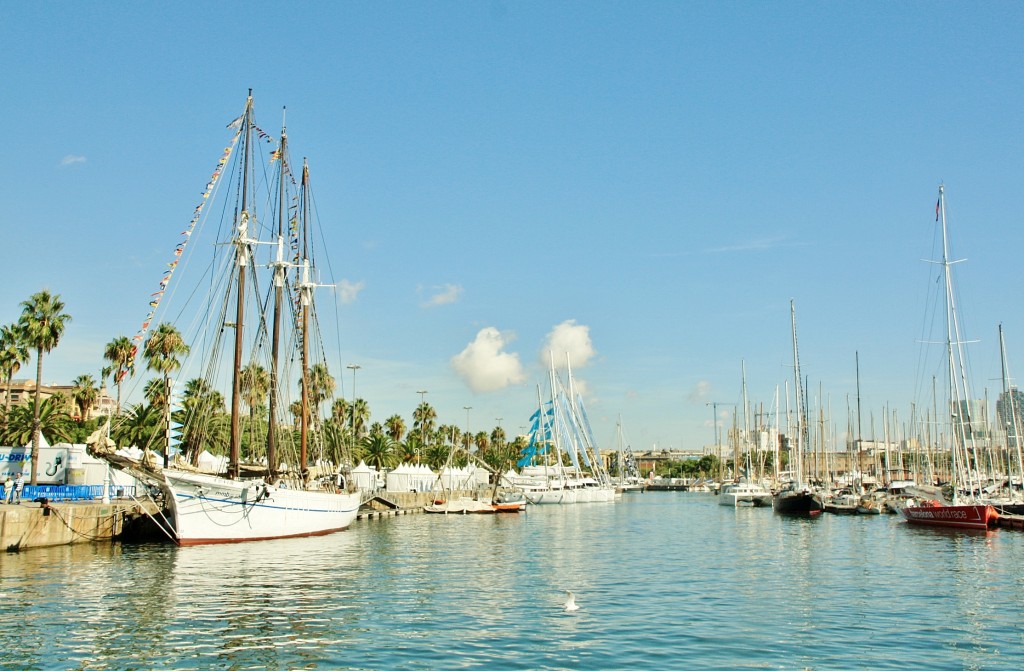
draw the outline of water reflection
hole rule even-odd
[[[19,644],[29,662],[3,662],[9,668],[143,669],[212,667],[281,669],[307,667],[370,669],[501,668],[509,669],[844,668],[1014,668],[1024,649],[1015,613],[1024,594],[1024,534],[1002,532],[980,536],[919,530],[892,517],[797,519],[775,516],[770,510],[720,507],[712,496],[649,492],[607,505],[530,508],[526,514],[502,516],[407,516],[359,523],[347,532],[321,538],[205,547],[79,545],[6,555],[0,565],[2,621],[19,623]],[[566,588],[576,592],[581,609],[571,614],[561,610]]]

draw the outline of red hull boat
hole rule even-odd
[[[905,507],[902,512],[908,523],[921,525],[942,527],[985,530],[995,525],[999,517],[998,513],[993,506],[980,504],[960,505],[946,505],[936,501],[925,501],[918,505]]]

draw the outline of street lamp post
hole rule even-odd
[[[469,452],[472,444],[471,438],[469,430],[469,411],[473,408],[470,406],[464,406],[467,416],[466,427],[465,431],[467,452]]]

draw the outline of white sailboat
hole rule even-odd
[[[615,501],[622,491],[617,491],[604,467],[600,453],[596,445],[581,397],[575,391],[571,371],[567,366],[567,384],[557,378],[552,362],[549,378],[550,400],[544,403],[538,387],[538,409],[531,418],[532,423],[529,443],[517,464],[521,473],[509,478],[512,485],[521,491],[531,504],[568,504]]]
[[[210,290],[210,303],[193,311],[195,323],[205,324],[213,334],[195,334],[189,348],[204,360],[196,368],[210,375],[198,384],[213,408],[222,388],[230,384],[230,431],[228,473],[201,473],[181,458],[171,463],[165,446],[163,467],[148,462],[134,462],[123,455],[97,451],[116,467],[127,470],[162,491],[167,515],[156,520],[171,538],[180,545],[223,543],[328,534],[348,528],[357,515],[361,495],[347,488],[343,475],[320,458],[314,468],[309,467],[310,424],[318,419],[311,414],[310,352],[317,334],[313,295],[316,269],[308,229],[310,217],[309,170],[303,165],[300,196],[289,198],[287,187],[295,184],[288,158],[285,130],[269,162],[277,162],[276,216],[260,218],[253,177],[257,140],[271,140],[255,123],[251,90],[243,114],[228,126],[238,130],[218,164],[160,286],[136,342],[140,342],[154,318],[162,295],[176,285],[170,281],[190,242],[194,248],[203,210],[215,192],[221,174],[229,168],[236,177],[237,204],[226,208],[222,229],[214,234],[214,250],[231,250],[218,256],[226,274],[223,280],[205,276],[205,283],[223,290],[218,300]],[[244,468],[241,462],[242,429],[241,420],[244,361],[264,363],[270,369],[265,453],[253,468]],[[301,395],[293,468],[281,464],[282,442],[292,442],[293,432],[280,428],[279,413],[287,407],[285,389],[297,381]],[[200,412],[195,405],[182,411],[191,422],[182,428],[194,454],[202,438],[210,440],[218,430],[217,412]],[[270,276],[268,293],[261,297],[258,293],[263,270]],[[230,373],[218,377],[216,361],[227,361]],[[234,332],[230,347],[221,346],[220,334]],[[294,327],[292,340],[282,343],[287,321]],[[168,401],[166,440],[171,443],[171,413]],[[241,156],[228,163],[235,146],[241,143]],[[248,458],[256,457],[256,447],[250,438]],[[286,366],[287,362],[299,360],[298,372]],[[262,259],[260,252],[270,250],[272,258]],[[267,202],[273,202],[275,194],[270,190]]]

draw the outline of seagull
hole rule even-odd
[[[570,612],[578,610],[579,608],[575,601],[575,594],[571,591],[567,591],[568,596],[566,601],[563,606],[564,610]]]

